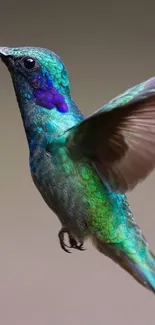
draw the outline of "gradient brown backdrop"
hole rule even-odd
[[[67,256],[60,248],[57,236],[60,226],[56,217],[48,208],[35,188],[31,180],[28,163],[28,149],[10,77],[5,67],[1,63],[0,68],[0,214],[0,325],[57,325],[61,324],[80,325],[115,325],[142,325],[146,324],[153,325],[155,321],[155,296],[143,288],[126,273],[108,259],[97,252],[86,242],[86,252],[75,252]],[[19,46],[30,45],[50,48],[59,54],[68,68],[72,85],[72,91],[74,99],[83,111],[88,114],[102,105],[111,98],[135,84],[155,75],[155,4],[151,1],[142,2],[133,0],[128,1],[92,1],[55,1],[26,1],[3,1],[0,10],[0,46]],[[155,172],[142,184],[135,189],[128,197],[137,220],[150,244],[151,248],[155,250]]]

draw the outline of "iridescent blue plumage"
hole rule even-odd
[[[128,190],[132,189],[152,171],[155,166],[155,78],[146,81],[128,90],[105,105],[86,119],[76,105],[71,96],[70,84],[67,71],[63,63],[56,54],[48,50],[39,48],[24,47],[22,48],[0,48],[0,55],[7,66],[11,74],[25,129],[30,151],[30,164],[31,174],[34,182],[48,206],[55,212],[61,222],[62,228],[59,234],[60,243],[63,249],[67,250],[64,241],[64,232],[68,233],[71,247],[82,250],[84,240],[90,238],[100,252],[111,258],[133,276],[144,286],[155,292],[155,259],[142,233],[134,219],[125,194]]]

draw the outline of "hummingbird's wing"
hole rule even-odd
[[[144,179],[152,171],[155,166],[155,77],[150,79],[130,89],[121,95],[112,100],[72,129],[69,136],[67,145],[70,150],[76,152],[78,151],[85,155],[91,159],[99,174],[103,181],[107,182],[112,189],[116,191],[125,192],[134,188],[138,182]]]

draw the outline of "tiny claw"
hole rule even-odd
[[[58,234],[60,245],[63,250],[68,253],[71,253],[66,247],[70,248],[69,247],[69,246],[65,244],[64,238],[64,234],[67,232],[63,229],[62,228]]]
[[[70,247],[78,250],[81,250],[82,251],[86,249],[83,247],[83,242],[81,242],[78,244],[79,243],[75,240],[76,239],[71,236],[69,236]]]
[[[80,251],[85,251],[86,250],[83,246],[83,242],[82,244],[81,242],[77,249],[82,250]]]
[[[58,235],[59,237],[60,245],[63,250],[68,253],[72,253],[66,248],[72,248],[82,251],[86,250],[85,249],[83,246],[83,242],[79,242],[79,245],[76,239],[72,236],[66,228],[62,228],[59,233]],[[68,235],[69,241],[70,246],[69,246],[65,243],[64,236],[65,232]]]

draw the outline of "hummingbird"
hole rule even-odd
[[[68,72],[63,62],[58,55],[48,49],[36,47],[0,47],[0,57],[10,73],[26,135],[29,148],[29,163],[32,180],[46,203],[59,219],[61,226],[58,236],[61,247],[69,254],[71,248],[83,251],[85,242],[88,238],[98,251],[117,263],[144,287],[155,293],[155,256],[151,250],[141,230],[135,220],[126,196],[128,191],[132,190],[152,172],[155,166],[155,76],[129,89],[104,105],[86,118],[77,106],[71,94],[71,87]],[[66,243],[65,234],[68,234],[69,244]]]

